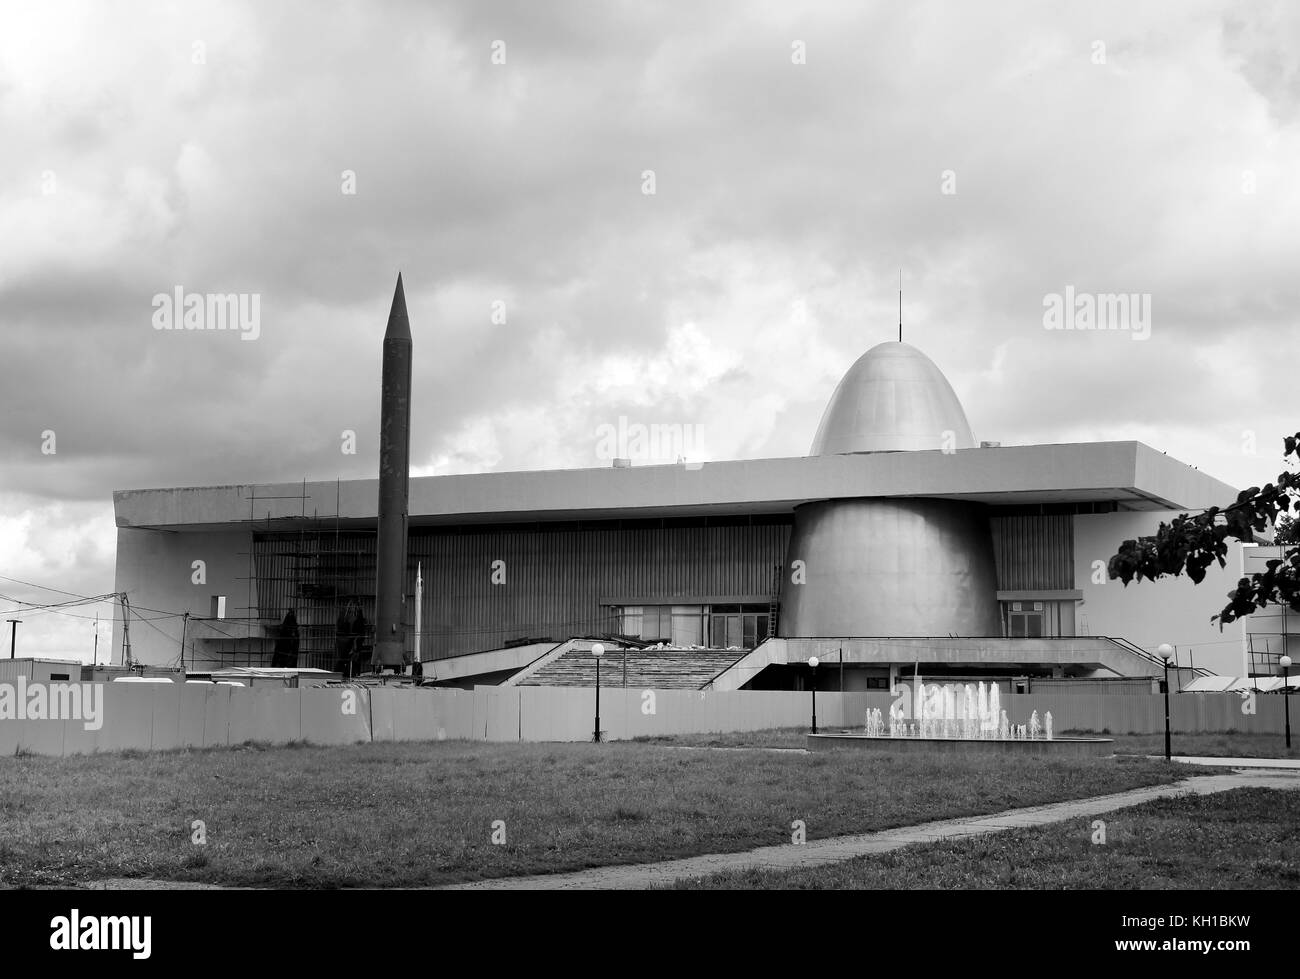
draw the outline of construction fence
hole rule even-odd
[[[279,744],[300,741],[328,745],[391,741],[479,740],[484,741],[575,742],[593,739],[596,692],[592,688],[482,687],[473,690],[341,687],[274,689],[186,684],[84,683],[76,705],[64,696],[59,719],[11,718],[12,710],[0,709],[0,757],[24,753],[58,756],[103,751],[220,747],[252,741]],[[808,692],[766,691],[712,692],[616,688],[600,690],[600,727],[604,740],[809,726],[813,700]],[[1002,703],[1012,724],[1028,724],[1030,711],[1052,712],[1054,731],[1081,730],[1119,734],[1164,731],[1163,696],[1031,694],[1008,696]],[[1236,694],[1184,694],[1171,697],[1172,727],[1179,733],[1232,731],[1281,735],[1283,727],[1283,697],[1260,695],[1251,703]],[[894,698],[886,692],[819,693],[815,701],[819,728],[861,728],[869,706],[887,715]]]

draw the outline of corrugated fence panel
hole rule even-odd
[[[206,697],[204,704],[204,742],[206,746],[223,746],[231,743],[229,738],[231,718],[233,711],[232,703],[234,687],[223,685],[214,685],[205,689]]]
[[[98,733],[97,750],[120,750],[130,748],[152,748],[153,699],[156,691],[161,685],[147,684],[113,683],[102,683],[104,724]]]
[[[590,739],[594,726],[594,689],[573,688],[519,687],[523,726],[523,739],[527,741],[581,741]],[[602,691],[602,704],[606,692]]]
[[[1164,732],[1164,695],[1131,696],[1126,695],[1047,694],[1011,695],[1003,699],[1011,724],[1027,724],[1031,710],[1037,710],[1041,721],[1047,711],[1052,711],[1054,731],[1059,732],[1071,729],[1120,734],[1148,734]],[[1285,705],[1279,697],[1256,696],[1254,714],[1243,713],[1242,708],[1250,705],[1237,694],[1189,693],[1170,697],[1170,720],[1172,730],[1185,733],[1231,731],[1245,733],[1280,733],[1283,729]]]
[[[389,736],[394,741],[433,741],[439,739],[438,734],[441,729],[443,739],[447,738],[442,719],[439,701],[429,706],[420,702],[421,691],[399,689],[386,690],[392,715]],[[380,710],[376,709],[375,718],[377,729]],[[378,708],[382,701],[378,698],[374,702]],[[430,706],[434,709],[422,709]]]
[[[349,688],[304,688],[286,693],[297,693],[300,722],[297,738],[319,744],[344,744],[384,739],[375,735],[371,725],[372,709],[371,698],[395,692]]]
[[[41,755],[63,755],[65,748],[65,722],[50,720],[26,720],[22,721],[2,721],[1,725],[18,725],[19,729],[16,747],[26,752]]]
[[[118,684],[102,683],[103,724],[98,730],[86,730],[82,720],[0,721],[0,754],[11,755],[18,748],[50,756],[99,750],[161,749],[183,745],[221,745],[252,740],[276,743],[304,740],[322,745],[393,740],[590,741],[595,709],[593,688],[478,688],[474,691],[444,690],[307,688],[282,690]],[[775,691],[711,692],[612,688],[601,692],[601,729],[610,741],[645,736],[804,727],[810,723],[811,696],[809,692]],[[1042,723],[1050,710],[1057,734],[1071,731],[1152,734],[1164,731],[1164,698],[1159,696],[1060,694],[1007,695],[1002,701],[1011,724],[1027,724],[1034,710]],[[1252,714],[1241,711],[1248,703],[1236,694],[1184,694],[1171,697],[1171,719],[1174,733],[1237,731],[1281,736],[1284,704],[1279,697],[1257,696]],[[820,728],[862,728],[868,706],[887,714],[893,697],[886,692],[819,693],[816,704]],[[344,710],[345,698],[350,698],[356,710]]]
[[[299,690],[251,688],[246,690],[232,689],[232,707],[229,740],[232,745],[249,741],[283,743],[300,738],[301,724]]]
[[[206,716],[205,705],[207,698],[208,685],[184,684],[180,686],[179,738],[181,747],[201,747],[205,745],[205,724]]]

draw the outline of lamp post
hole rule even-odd
[[[600,724],[600,662],[605,650],[602,643],[594,643],[591,649],[592,654],[596,662],[595,716],[593,735],[593,742],[599,743],[601,739]]]
[[[1291,749],[1291,736],[1289,716],[1289,668],[1291,664],[1291,658],[1285,654],[1280,657],[1279,663],[1283,671],[1284,684],[1283,688],[1285,724],[1285,744],[1287,749]]]
[[[1173,647],[1166,643],[1157,646],[1157,651],[1161,657],[1164,669],[1165,726],[1165,762],[1171,762],[1171,737],[1168,670],[1174,654]]]
[[[811,733],[816,735],[818,732],[816,714],[816,669],[820,660],[815,656],[808,658],[808,664],[812,671],[812,710]]]

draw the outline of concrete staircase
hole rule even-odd
[[[620,687],[624,685],[626,657],[626,686],[648,689],[678,689],[699,690],[746,655],[745,650],[651,649],[611,649],[602,657],[600,667],[602,687]],[[519,681],[519,686],[556,686],[591,687],[595,685],[596,665],[589,648],[572,648]]]

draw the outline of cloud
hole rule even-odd
[[[50,3],[10,13],[0,43],[0,320],[5,326],[0,492],[55,523],[74,519],[54,506],[106,506],[113,488],[372,476],[377,460],[379,348],[396,271],[403,271],[415,340],[414,460],[434,472],[595,464],[594,431],[621,417],[701,426],[713,459],[803,453],[836,380],[867,347],[895,336],[897,274],[903,270],[905,334],[948,373],[979,436],[1017,442],[1139,436],[1240,486],[1270,478],[1273,456],[1241,454],[1240,431],[1258,430],[1261,446],[1296,426],[1279,403],[1295,353],[1300,189],[1289,175],[1300,153],[1294,13],[1287,4],[1196,2],[1131,5],[735,3],[690,6],[620,3],[311,5]],[[1155,315],[1150,341],[1043,330],[1043,296],[1065,289],[1151,293]],[[260,296],[261,338],[151,329],[152,297],[176,289]],[[358,454],[339,451],[344,429],[358,433]],[[44,431],[57,431],[58,454],[41,453]]]
[[[35,498],[0,492],[0,554],[5,555],[0,581],[0,598],[6,610],[4,617],[21,619],[16,636],[10,637],[11,627],[5,622],[5,647],[13,638],[17,654],[90,661],[95,651],[94,616],[100,615],[99,654],[103,662],[111,642],[112,602],[100,602],[56,611],[38,610],[34,606],[71,602],[73,596],[33,586],[48,582],[73,595],[97,596],[111,590],[116,538],[111,502],[87,503],[52,503]]]

